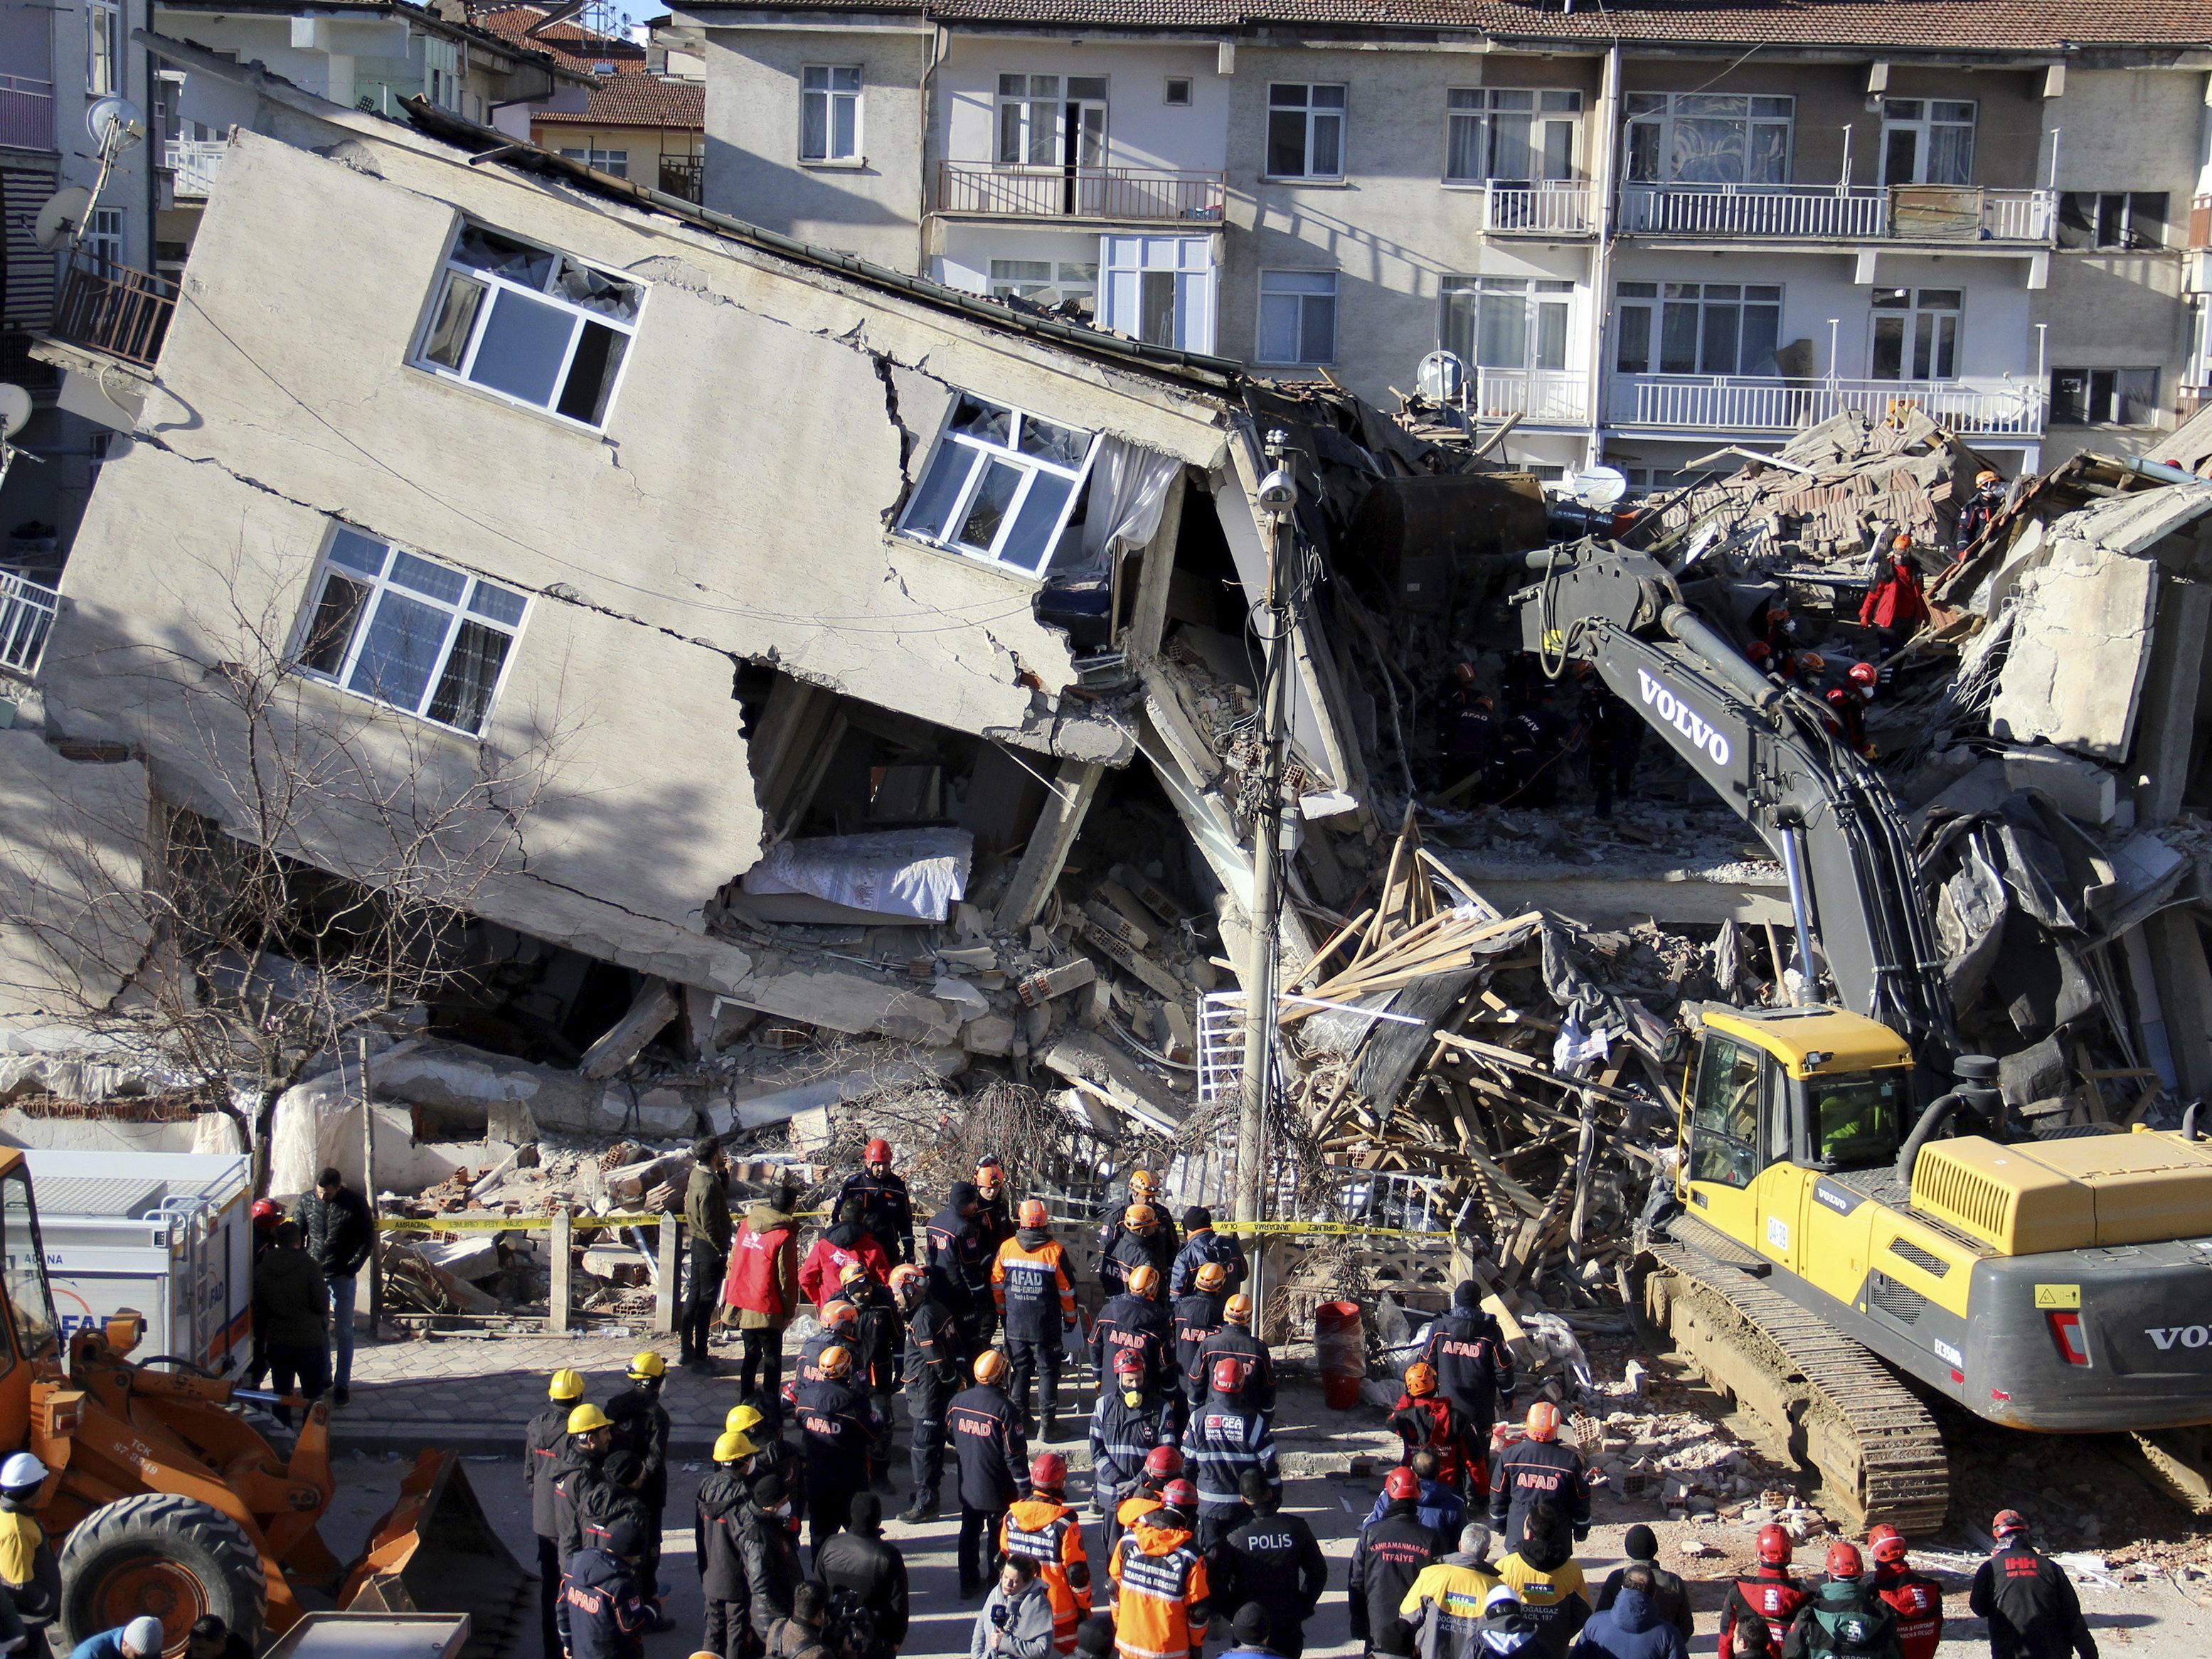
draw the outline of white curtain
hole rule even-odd
[[[1110,435],[1102,438],[1092,465],[1088,508],[1083,531],[1083,564],[1101,570],[1122,553],[1146,545],[1158,529],[1170,484],[1182,463],[1175,458]]]

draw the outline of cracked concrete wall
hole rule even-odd
[[[0,850],[0,1019],[30,1022],[43,1017],[73,1021],[104,1006],[115,996],[151,941],[143,911],[134,896],[143,876],[149,808],[147,769],[140,762],[72,761],[46,743],[35,730],[0,730],[0,820],[7,828]]]

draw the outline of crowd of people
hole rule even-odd
[[[679,1363],[711,1371],[716,1325],[739,1332],[738,1390],[696,1496],[693,1542],[705,1609],[697,1659],[893,1659],[908,1634],[912,1607],[905,1557],[884,1534],[898,1394],[908,1424],[909,1525],[957,1508],[959,1596],[975,1604],[969,1659],[1200,1659],[1211,1637],[1228,1659],[1299,1659],[1332,1573],[1310,1525],[1283,1507],[1273,1355],[1256,1333],[1243,1249],[1198,1206],[1169,1216],[1154,1177],[1139,1170],[1099,1237],[1103,1285],[1086,1346],[1096,1394],[1086,1413],[1062,1417],[1077,1331],[1076,1281],[1041,1200],[1012,1200],[1003,1168],[989,1158],[920,1227],[887,1144],[876,1139],[802,1255],[796,1190],[786,1188],[732,1218],[720,1146],[702,1140],[686,1194],[692,1285]],[[1685,1659],[1692,1630],[1688,1587],[1660,1564],[1650,1528],[1628,1529],[1628,1563],[1593,1587],[1575,1553],[1591,1528],[1590,1479],[1553,1401],[1540,1398],[1508,1429],[1518,1385],[1503,1334],[1469,1282],[1430,1328],[1390,1419],[1402,1455],[1360,1529],[1342,1586],[1352,1633],[1368,1656],[1437,1659]],[[527,1477],[543,1580],[545,1659],[638,1659],[646,1632],[669,1626],[659,1605],[669,1433],[661,1355],[639,1352],[623,1392],[598,1405],[574,1370],[556,1371],[526,1440]],[[1730,1588],[1717,1638],[1722,1659],[1932,1659],[1943,1627],[1943,1595],[1892,1528],[1829,1547],[1818,1581],[1795,1577],[1790,1535],[1771,1526],[1759,1534],[1755,1570]],[[1992,1659],[2097,1659],[2071,1585],[2007,1510],[1969,1602],[1989,1626]],[[1071,1500],[1067,1458],[1048,1446],[1081,1435],[1091,1453],[1091,1518]],[[784,1332],[810,1305],[816,1322],[784,1379]]]

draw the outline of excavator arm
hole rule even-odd
[[[1645,553],[1589,541],[1517,557],[1534,580],[1508,595],[1518,613],[1522,644],[1555,675],[1571,660],[1583,660],[1759,834],[1785,866],[1802,955],[1815,937],[1842,1005],[1897,1031],[1923,1067],[1947,1077],[1960,1046],[1932,921],[1922,898],[1900,811],[1884,784],[1831,729],[1817,701],[1764,677],[1683,599],[1672,575]]]

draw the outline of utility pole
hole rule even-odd
[[[1254,813],[1250,960],[1243,975],[1246,1014],[1242,1102],[1237,1135],[1236,1219],[1242,1224],[1261,1220],[1266,1126],[1275,1038],[1278,897],[1277,865],[1281,848],[1287,696],[1295,666],[1295,618],[1290,596],[1296,562],[1291,557],[1291,516],[1297,500],[1297,482],[1283,463],[1286,434],[1276,428],[1267,434],[1266,453],[1270,467],[1257,492],[1267,544],[1267,590],[1262,607],[1266,656],[1261,698],[1262,744]]]

